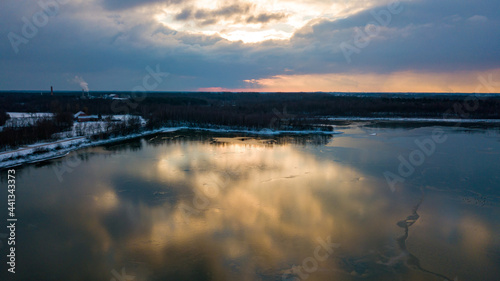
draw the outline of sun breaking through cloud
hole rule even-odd
[[[173,5],[164,9],[164,13],[157,16],[158,20],[173,30],[187,32],[192,34],[217,35],[231,41],[242,41],[246,43],[254,43],[269,40],[281,40],[290,39],[296,31],[312,21],[317,21],[322,19],[333,20],[345,17],[380,3],[373,1],[303,1],[293,0],[271,1],[262,0],[248,1],[226,1],[194,0],[182,5]]]
[[[395,0],[214,0],[43,0],[39,1],[19,0],[5,0],[0,11],[0,32],[6,36],[0,42],[0,90],[40,90],[54,86],[54,90],[81,90],[80,84],[73,81],[75,76],[83,77],[93,90],[129,90],[141,84],[147,66],[160,65],[162,71],[170,73],[168,81],[158,86],[157,91],[233,90],[258,91],[394,91],[473,92],[477,84],[477,74],[499,74],[500,58],[498,54],[500,22],[497,2],[487,0],[467,1],[457,5],[456,0],[405,0],[398,2],[398,13],[390,13],[389,7]]]

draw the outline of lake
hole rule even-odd
[[[337,127],[341,135],[256,136],[188,131],[181,131],[76,151],[61,159],[16,168],[16,280],[367,280],[500,280],[500,134],[498,129],[359,123]],[[7,271],[7,229],[3,226],[0,235],[2,258],[0,279],[15,276]],[[7,218],[7,170],[1,170],[1,218],[4,223]]]

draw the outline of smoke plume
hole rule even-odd
[[[88,84],[83,78],[79,76],[74,76],[76,77],[72,80],[76,83],[78,83],[85,92],[89,92]]]

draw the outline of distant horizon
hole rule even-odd
[[[146,91],[143,93],[243,93],[272,94],[276,93],[289,94],[316,94],[314,93],[321,94],[410,94],[433,94],[456,95],[500,95],[500,92],[378,92],[350,91],[352,92],[344,91],[273,91],[269,92],[265,91],[200,91],[178,90],[158,90],[154,91]],[[10,93],[14,92],[21,93],[35,93],[39,92],[44,93],[51,93],[51,90],[0,90],[0,93]],[[137,91],[123,90],[90,90],[85,93],[109,93],[113,92],[120,93],[133,93]],[[82,90],[53,90],[54,93],[82,93]]]

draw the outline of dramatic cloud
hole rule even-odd
[[[335,0],[228,1],[188,0],[155,1],[80,0],[68,1],[50,0],[33,1],[23,0],[6,0],[0,13],[0,31],[4,39],[0,41],[1,60],[0,89],[46,89],[53,84],[56,90],[68,89],[79,90],[79,86],[72,81],[76,75],[84,77],[94,90],[129,90],[140,84],[148,66],[160,65],[161,70],[171,74],[156,90],[196,90],[200,88],[217,89],[328,91],[392,91],[404,89],[395,83],[381,82],[410,79],[416,91],[467,91],[474,87],[477,74],[497,74],[500,67],[499,38],[500,20],[498,1],[485,0],[461,2],[452,1],[408,0],[395,4],[388,0],[355,1]],[[341,81],[355,81],[349,84]]]

